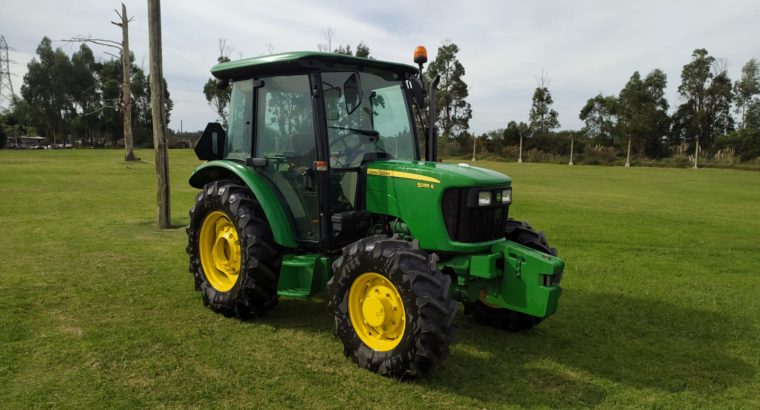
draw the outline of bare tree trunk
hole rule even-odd
[[[693,169],[698,169],[698,164],[699,146],[699,142],[698,137],[695,142],[695,146],[694,161]]]
[[[122,71],[123,69],[122,78],[123,82],[122,87],[123,123],[123,130],[125,153],[125,161],[131,161],[135,160],[132,128],[131,85],[131,72],[130,68],[131,64],[130,57],[129,44],[128,25],[130,20],[127,16],[126,6],[122,2],[122,12],[117,14],[121,20],[120,22],[113,22],[111,23],[122,28]]]
[[[169,181],[168,158],[165,130],[166,125],[164,112],[165,108],[164,100],[165,96],[162,81],[163,77],[162,70],[162,54],[160,0],[148,0],[149,46],[150,81],[154,147],[155,151],[155,162],[157,178],[157,200],[158,222],[159,228],[170,228],[171,224],[170,209],[170,194]]]
[[[476,149],[477,137],[473,137],[473,153],[472,160],[473,162],[476,161]]]
[[[625,165],[625,167],[630,167],[630,161],[631,143],[631,139],[629,136],[627,152],[627,157]]]

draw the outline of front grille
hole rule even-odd
[[[473,206],[471,200],[468,207],[468,198],[472,196],[472,191],[482,191],[482,188],[451,188],[444,193],[442,203],[442,210],[447,231],[451,240],[466,243],[486,242],[504,237],[508,212],[508,205],[486,206]],[[500,191],[506,187],[484,189],[491,190],[495,193]]]

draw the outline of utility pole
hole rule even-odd
[[[522,157],[523,139],[522,132],[519,127],[519,125],[518,124],[519,143],[519,150],[518,163],[522,163],[523,162]]]
[[[571,144],[570,157],[569,166],[573,166],[573,160],[574,142],[574,138],[571,138]]]
[[[122,41],[121,45],[122,63],[122,94],[123,116],[123,131],[125,150],[125,161],[135,161],[132,127],[131,121],[132,117],[131,112],[131,66],[129,46],[128,24],[133,19],[127,18],[127,13],[126,6],[122,2],[122,10],[120,14],[117,10],[114,10],[120,19],[119,23],[112,21],[111,23],[122,28]]]
[[[157,208],[159,228],[165,229],[171,227],[168,157],[165,131],[166,125],[164,112],[165,108],[163,84],[160,0],[148,0],[149,51],[151,102],[153,133],[157,182]]]
[[[625,167],[630,167],[630,158],[631,144],[631,140],[630,136],[628,140],[627,157]]]

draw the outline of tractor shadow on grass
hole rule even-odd
[[[752,365],[731,355],[728,350],[729,344],[750,344],[753,333],[739,320],[714,312],[685,308],[661,301],[618,294],[565,289],[558,314],[530,331],[511,333],[477,325],[472,318],[464,316],[460,310],[455,320],[456,332],[450,355],[438,369],[416,383],[424,387],[481,401],[486,405],[548,406],[553,408],[588,407],[604,402],[610,382],[634,389],[648,389],[669,393],[691,391],[710,396],[752,379],[757,371]],[[281,299],[278,306],[256,322],[276,329],[296,329],[328,337],[332,334],[333,318],[327,310],[326,294],[309,300]]]
[[[560,407],[585,407],[600,403],[606,395],[604,385],[612,382],[638,389],[653,389],[668,393],[695,391],[709,396],[752,379],[756,371],[752,365],[731,355],[727,350],[730,343],[751,343],[751,332],[738,320],[717,313],[685,308],[660,301],[610,293],[580,291],[568,289],[562,299],[559,313],[529,332],[510,333],[479,326],[470,318],[459,314],[456,320],[458,332],[450,356],[440,369],[432,373],[422,384],[493,404]]]
[[[270,326],[275,330],[282,329],[299,329],[297,330],[318,333],[327,333],[332,334],[334,323],[333,318],[329,311],[325,292],[307,299],[300,299],[280,298],[277,306],[260,319],[256,320],[252,320],[252,322],[264,324]]]

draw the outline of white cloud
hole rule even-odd
[[[171,127],[178,128],[181,119],[185,129],[200,129],[214,117],[200,91],[218,54],[217,40],[224,37],[233,48],[232,58],[262,55],[268,42],[278,51],[315,50],[326,27],[335,28],[334,45],[366,41],[376,58],[410,63],[413,46],[425,43],[433,59],[437,46],[447,38],[460,45],[460,59],[466,69],[473,111],[472,130],[478,133],[505,126],[508,120],[526,120],[537,74],[544,68],[551,76],[551,89],[563,128],[579,128],[578,112],[587,99],[600,92],[617,94],[635,69],[645,73],[660,67],[669,77],[668,97],[672,108],[680,102],[677,93],[681,67],[688,62],[694,48],[705,47],[712,55],[728,59],[730,76],[736,80],[741,66],[750,58],[760,56],[755,39],[760,38],[760,26],[755,21],[760,12],[760,3],[753,1],[664,1],[646,0],[630,2],[600,0],[527,2],[523,1],[411,2],[396,0],[363,3],[294,1],[218,2],[165,0],[162,5],[164,56],[164,73],[175,101]],[[71,2],[41,0],[15,3],[12,11],[0,14],[0,26],[9,44],[17,50],[11,57],[19,62],[12,70],[17,92],[28,60],[44,34],[57,40],[83,34],[118,40],[119,29],[110,24],[118,3],[90,0]],[[145,0],[126,0],[129,14],[134,16],[130,42],[138,62],[147,61],[147,20]],[[73,53],[74,44],[54,43]]]

